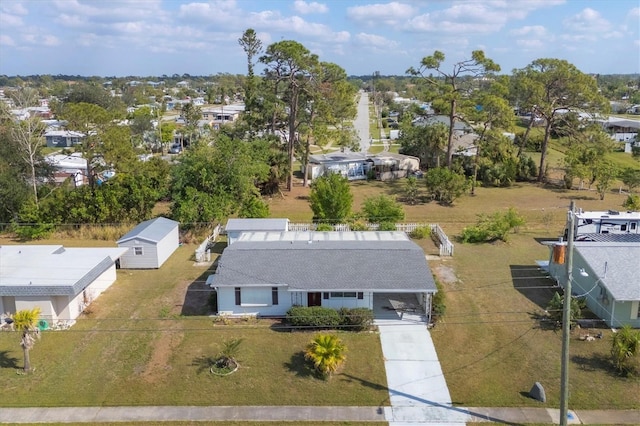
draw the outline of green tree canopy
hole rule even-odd
[[[369,222],[376,223],[388,222],[389,223],[395,223],[404,219],[405,215],[403,206],[390,197],[383,194],[375,197],[369,197],[365,199],[362,209],[362,213]]]
[[[314,222],[327,223],[339,223],[344,221],[350,217],[353,201],[353,196],[347,179],[339,174],[335,173],[328,173],[314,180],[311,185],[311,189],[309,199],[310,206],[314,214],[313,218]]]

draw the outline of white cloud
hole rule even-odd
[[[521,48],[527,50],[538,50],[544,48],[546,45],[545,41],[539,39],[535,39],[531,38],[532,39],[520,39],[516,40],[516,45]]]
[[[23,21],[21,17],[6,13],[2,12],[0,12],[0,26],[4,28],[9,27],[20,27],[23,25]]]
[[[579,32],[604,32],[610,30],[611,24],[605,19],[601,15],[598,11],[590,8],[586,8],[579,13],[563,21],[564,25],[568,31]]]
[[[398,43],[381,36],[373,34],[364,33],[360,33],[354,36],[354,40],[358,43],[364,45],[368,47],[383,48],[393,48],[398,46]]]
[[[365,23],[371,25],[378,23],[397,24],[411,17],[416,13],[416,9],[410,5],[393,1],[395,2],[384,4],[373,4],[361,6],[356,6],[347,8],[347,17],[355,21]]]
[[[533,26],[526,26],[516,29],[511,30],[510,33],[511,35],[520,36],[526,36],[543,37],[547,35],[547,31],[545,27],[538,25]]]
[[[2,34],[4,35],[0,35],[0,45],[7,46],[15,46],[15,42],[14,41],[10,36],[6,35]]]
[[[326,5],[321,3],[315,2],[310,2],[308,3],[303,0],[296,0],[294,3],[293,8],[295,12],[302,14],[323,13],[327,13],[329,9]]]
[[[0,6],[0,10],[7,13],[17,15],[27,15],[28,13],[27,9],[25,8],[23,4],[17,1],[4,1]]]
[[[303,36],[314,38],[318,41],[331,42],[347,42],[350,38],[350,34],[346,31],[342,31],[334,32],[331,28],[326,25],[307,21],[297,16],[285,17],[276,12],[270,11],[262,11],[250,15],[250,22],[255,26],[270,32],[288,33],[291,32]]]
[[[42,39],[42,44],[45,46],[56,46],[60,45],[60,40],[56,37],[52,35],[44,35]]]
[[[640,19],[640,7],[635,7],[637,8],[633,8],[628,12],[627,17],[627,18],[632,19]]]

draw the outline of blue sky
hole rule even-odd
[[[253,0],[0,0],[0,75],[59,74],[111,76],[156,76],[177,74],[208,75],[220,73],[246,74],[246,57],[237,40],[246,28],[254,28],[264,45],[285,39],[296,40],[318,55],[321,60],[338,64],[350,75],[366,75],[378,71],[383,75],[403,75],[409,67],[419,65],[421,58],[438,50],[445,53],[447,66],[470,57],[472,50],[481,49],[508,73],[539,58],[564,58],[586,73],[640,73],[640,1],[633,0],[401,0],[386,2],[371,0],[279,1]]]

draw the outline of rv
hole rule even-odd
[[[578,239],[585,234],[640,234],[640,212],[635,212],[629,211],[625,212],[621,212],[613,210],[605,211],[596,211],[584,212],[581,208],[575,213],[574,222],[574,239]],[[564,235],[565,239],[568,237],[568,228],[570,221],[570,215],[568,217]]]

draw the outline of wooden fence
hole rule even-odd
[[[453,256],[454,250],[454,246],[440,226],[437,224],[415,223],[396,223],[395,226],[397,231],[408,233],[410,233],[419,228],[429,227],[432,237],[436,239],[439,245],[439,252],[440,256]],[[288,231],[315,231],[317,228],[317,223],[289,223]],[[347,223],[342,223],[338,224],[332,225],[333,231],[351,231],[350,225]],[[366,223],[365,225],[369,231],[376,231],[380,228],[378,223]]]
[[[206,262],[210,262],[211,258],[210,248],[217,240],[220,234],[221,230],[221,226],[219,223],[213,230],[211,235],[206,238],[195,251],[195,259],[197,263]]]

